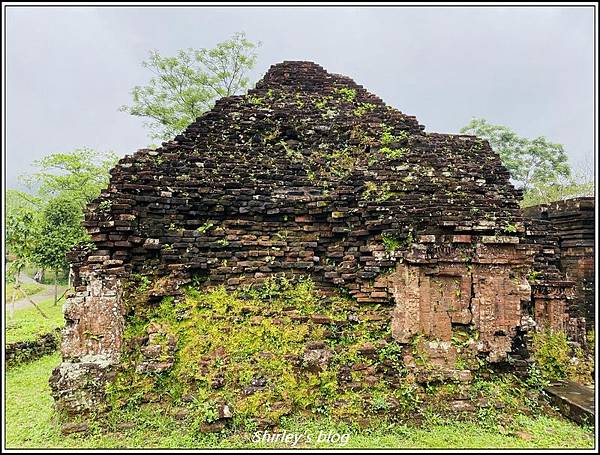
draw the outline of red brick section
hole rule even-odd
[[[312,62],[286,62],[273,66],[247,95],[224,98],[183,132],[156,150],[144,149],[122,159],[111,172],[110,185],[88,209],[85,225],[92,238],[95,250],[74,252],[71,257],[76,275],[76,294],[69,299],[63,341],[63,367],[55,371],[53,386],[59,401],[73,396],[74,384],[67,373],[88,363],[92,372],[99,365],[118,364],[124,323],[121,289],[130,274],[146,274],[162,282],[155,290],[155,296],[178,294],[178,286],[201,276],[208,286],[223,284],[231,288],[261,281],[273,275],[310,275],[322,289],[345,288],[359,303],[383,305],[382,315],[392,317],[393,337],[402,344],[423,333],[436,342],[426,347],[444,357],[451,350],[447,345],[454,329],[467,327],[481,334],[473,348],[491,361],[504,360],[529,304],[529,286],[526,279],[535,249],[524,243],[525,229],[519,207],[520,193],[509,183],[509,174],[488,143],[473,136],[426,133],[416,119],[388,106],[347,77],[331,74]],[[90,391],[91,400],[100,399]]]

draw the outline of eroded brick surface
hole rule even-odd
[[[455,265],[432,270],[425,267],[400,265],[395,273],[388,276],[396,305],[392,317],[392,336],[401,343],[408,343],[416,335],[423,334],[431,338],[444,342],[451,342],[453,334],[453,327],[472,326],[479,334],[478,351],[488,354],[489,361],[499,361],[505,359],[507,353],[511,351],[511,344],[517,328],[521,325],[522,312],[521,307],[530,299],[530,286],[524,276],[511,276],[513,269],[506,267],[479,265],[469,267]]]

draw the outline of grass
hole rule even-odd
[[[6,448],[242,448],[290,448],[289,444],[260,442],[256,441],[263,434],[227,432],[220,434],[203,434],[191,423],[176,421],[162,408],[144,407],[125,413],[113,413],[106,419],[92,419],[89,432],[84,435],[61,436],[58,420],[53,411],[48,381],[51,371],[60,361],[59,355],[55,354],[9,370],[6,375]],[[493,422],[450,422],[433,418],[419,428],[398,424],[363,430],[357,426],[333,422],[327,418],[306,420],[299,418],[283,420],[280,429],[303,436],[298,447],[341,448],[340,444],[316,443],[319,433],[349,434],[345,448],[594,448],[593,430],[564,420],[544,416],[534,417],[515,415],[501,426]],[[118,422],[132,422],[134,427],[128,430],[117,430]],[[314,442],[306,444],[306,435],[312,436]]]
[[[8,344],[23,341],[30,341],[34,340],[41,335],[46,334],[64,325],[64,321],[62,309],[62,300],[55,306],[53,298],[41,302],[37,304],[48,317],[48,320],[42,316],[34,306],[15,310],[14,318],[11,320],[8,316],[8,308],[5,308],[6,320],[5,342]]]
[[[35,283],[26,283],[20,285],[20,288],[26,295],[31,296],[36,294],[44,290],[45,286],[41,284]],[[11,283],[6,283],[5,286],[6,291],[5,298],[5,303],[10,304],[12,300],[13,288]],[[17,292],[16,296],[16,300],[19,300],[23,298],[23,293]]]

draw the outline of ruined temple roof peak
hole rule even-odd
[[[350,78],[346,76],[329,72],[319,64],[309,61],[284,61],[279,63],[271,65],[260,81],[256,85],[256,89],[266,89],[274,87],[287,87],[294,86],[301,89],[309,91],[316,90],[322,90],[326,87],[333,87],[348,86],[354,88],[362,88]]]

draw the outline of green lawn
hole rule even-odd
[[[26,295],[31,296],[36,294],[44,290],[45,286],[41,284],[35,283],[26,283],[20,285],[20,288]],[[13,292],[13,288],[11,283],[6,283],[5,286],[6,291],[5,296],[5,302],[7,305],[11,303],[12,299]],[[19,300],[23,298],[23,294],[17,291],[16,296],[16,300]]]
[[[12,343],[22,341],[30,341],[34,340],[41,335],[51,332],[56,329],[62,327],[64,323],[62,308],[62,300],[55,306],[53,299],[48,299],[37,304],[48,317],[48,319],[44,318],[34,306],[15,310],[14,319],[9,319],[9,311],[8,307],[5,308],[6,322],[6,343]]]
[[[114,414],[102,423],[95,421],[87,435],[62,436],[55,416],[52,410],[52,399],[49,392],[48,379],[52,369],[60,360],[59,355],[55,354],[8,370],[6,377],[6,444],[8,448],[182,448],[220,447],[224,448],[291,447],[285,444],[252,443],[253,433],[202,434],[193,423],[178,422],[156,408],[141,408],[129,414]],[[491,422],[485,423],[449,422],[432,418],[430,422],[419,428],[398,424],[371,429],[365,429],[332,422],[326,419],[316,420],[302,420],[296,419],[285,421],[281,428],[304,437],[309,435],[316,439],[320,432],[333,432],[350,435],[346,448],[594,448],[593,429],[581,427],[568,421],[547,417],[528,417],[517,415],[501,427]],[[340,444],[300,444],[296,447],[340,448]],[[128,430],[117,430],[117,424],[131,421],[135,426]]]

